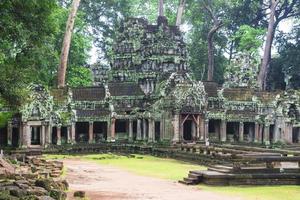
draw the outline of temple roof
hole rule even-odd
[[[73,88],[73,100],[78,101],[99,101],[104,100],[105,96],[105,90],[103,86],[99,86],[95,87],[89,87]]]
[[[109,83],[108,86],[111,96],[140,96],[145,95],[143,91],[142,91],[140,87],[137,83],[129,82],[124,82],[120,83],[114,82],[113,83]]]

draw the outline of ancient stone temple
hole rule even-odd
[[[186,46],[183,40],[182,34],[176,26],[170,26],[165,17],[160,16],[154,26],[143,19],[133,18],[127,20],[118,30],[117,38],[113,47],[113,55],[110,68],[95,65],[92,69],[96,83],[91,87],[56,89],[47,89],[37,85],[30,85],[30,96],[27,104],[9,119],[4,128],[0,128],[0,144],[19,147],[28,147],[84,143],[96,143],[122,141],[126,142],[141,141],[152,143],[157,142],[175,143],[204,141],[208,138],[215,142],[235,142],[268,144],[277,142],[296,143],[300,142],[300,91],[261,92],[252,86],[253,82],[248,80],[250,76],[239,76],[236,84],[231,84],[227,81],[224,87],[212,82],[197,82],[192,78],[187,60],[188,56]],[[10,111],[2,109],[1,116]],[[242,68],[248,73],[247,68]]]

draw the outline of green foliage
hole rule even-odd
[[[13,117],[13,113],[11,112],[0,112],[0,128],[2,128],[6,126],[8,121]]]
[[[237,43],[238,49],[239,50],[242,52],[247,52],[251,54],[253,53],[257,53],[259,48],[262,47],[264,34],[265,34],[265,30],[260,28],[254,28],[248,25],[242,25],[233,37],[233,40]]]
[[[68,72],[67,78],[67,82],[69,86],[73,87],[84,86],[88,86],[92,85],[92,76],[91,72],[88,68],[82,67],[72,67]]]

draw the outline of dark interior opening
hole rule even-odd
[[[0,128],[0,145],[2,146],[6,146],[7,144],[7,138],[8,140],[7,135],[7,127],[2,127],[4,128]]]
[[[81,143],[88,142],[88,141],[89,135],[88,137],[89,129],[89,122],[76,122],[75,139],[77,143]]]
[[[187,141],[193,140],[192,139],[192,122],[193,124],[192,120],[187,120],[184,122],[183,129],[183,139]]]
[[[12,146],[14,147],[18,147],[19,145],[19,128],[14,127],[12,130]]]
[[[66,127],[61,127],[61,144],[66,144],[68,139],[68,128]]]
[[[127,131],[127,125],[126,120],[116,120],[115,125],[115,132],[118,133],[126,133]]]
[[[220,140],[220,128],[221,120],[216,120],[213,119],[209,120],[208,126],[209,130],[208,129],[209,133],[209,139],[212,140]]]
[[[133,140],[136,140],[137,134],[137,121],[135,121],[137,120],[133,121]]]
[[[239,138],[238,132],[239,126],[239,122],[227,122],[227,140],[231,142],[238,141],[238,136]]]
[[[274,140],[274,129],[275,125],[273,123],[271,126],[270,124],[270,129],[269,134],[270,132],[270,137],[269,137],[271,144]]]
[[[52,144],[57,144],[57,127],[52,127],[52,136],[51,140]]]
[[[107,122],[94,122],[93,125],[93,130],[95,142],[98,143],[102,141],[108,140],[107,139]]]
[[[160,133],[161,135],[160,130],[160,122],[155,122],[155,141],[160,141]]]
[[[292,137],[292,142],[295,143],[299,143],[299,136],[300,132],[299,134],[300,129],[299,131],[300,128],[296,127],[297,128],[293,128]]]
[[[42,144],[40,143],[41,133],[41,127],[39,126],[31,126],[31,145],[38,145]]]
[[[251,122],[245,122],[244,125],[244,137],[245,141],[252,142],[254,141],[255,125],[255,123]]]

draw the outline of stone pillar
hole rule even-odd
[[[265,124],[264,127],[264,135],[263,140],[264,144],[269,145],[270,143],[270,125],[269,124]]]
[[[129,121],[128,130],[129,128],[129,141],[133,141],[133,122],[131,118]]]
[[[191,128],[192,140],[196,140],[196,127],[197,127],[195,122],[193,120],[192,123],[191,127],[192,126]]]
[[[148,142],[154,142],[155,138],[155,121],[153,119],[149,119],[148,122]]]
[[[196,129],[196,139],[199,140],[200,138],[200,115],[197,115],[197,119],[196,117],[197,121],[197,124],[198,122]]]
[[[179,142],[180,140],[180,131],[181,127],[180,120],[180,116],[179,114],[175,114],[173,119],[173,123],[174,133],[173,140],[171,141],[175,142]]]
[[[226,142],[227,138],[227,122],[225,120],[221,120],[220,136],[221,143],[222,142]]]
[[[93,135],[94,135],[93,132],[93,122],[89,122],[89,130],[88,134],[89,132],[89,138],[88,136],[89,140],[88,138],[88,143],[93,143],[94,138]]]
[[[114,118],[112,118],[111,121],[111,141],[114,142],[115,140],[115,123],[116,119]]]
[[[255,124],[255,128],[254,141],[256,143],[258,143],[260,139],[259,138],[259,125],[256,121]]]
[[[138,119],[137,122],[137,140],[142,140],[142,124],[141,119]]]
[[[72,139],[71,130],[71,126],[68,126],[67,129],[67,143],[70,144],[72,143]]]
[[[22,126],[22,131],[23,135],[22,136],[22,147],[27,148],[30,144],[30,129],[27,127],[29,127],[27,123],[25,121]]]
[[[296,131],[297,131],[298,144],[299,142],[300,144],[300,128],[298,127]]]
[[[71,126],[71,131],[70,129],[71,134],[70,132],[71,136],[71,143],[74,144],[76,143],[76,127],[75,123],[72,123]]]
[[[287,123],[286,121],[285,125],[284,134],[284,138],[286,143],[291,144],[292,142],[292,137],[293,127],[291,123]]]
[[[255,134],[255,126],[253,126],[252,122],[250,126],[249,124],[249,134],[250,142],[254,142]]]
[[[239,124],[239,142],[243,142],[244,140],[244,124],[245,123],[241,122]]]
[[[208,137],[209,139],[209,119],[205,119],[205,126],[204,124],[205,129],[204,133],[205,137],[204,135],[205,141]]]
[[[43,148],[46,144],[46,128],[44,123],[42,123],[41,129],[41,133],[40,142],[41,146],[43,146]]]
[[[145,119],[143,119],[143,140],[145,140],[146,142],[147,138],[147,120]]]
[[[8,122],[7,129],[7,143],[10,147],[12,144],[12,130],[13,132],[12,122]]]
[[[199,121],[200,131],[200,140],[204,140],[205,134],[204,136],[205,128],[205,122],[203,118],[201,116]]]
[[[57,126],[57,145],[61,145],[61,126]]]
[[[31,144],[31,129],[32,129],[30,125],[27,124],[26,127],[26,140],[25,138],[26,143],[26,147],[29,147]]]

